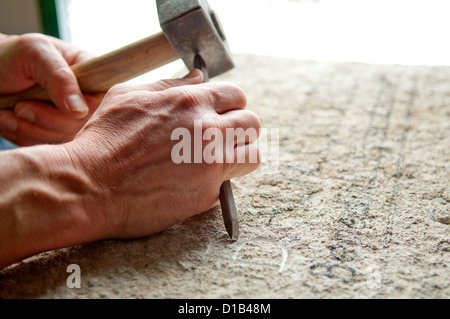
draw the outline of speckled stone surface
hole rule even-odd
[[[450,297],[450,210],[449,180],[450,160],[450,67],[368,65],[352,63],[326,63],[244,55],[236,56],[237,68],[215,79],[235,82],[247,92],[248,108],[258,113],[265,128],[279,128],[279,169],[267,169],[268,163],[250,175],[232,180],[240,221],[240,239],[235,243],[227,238],[219,207],[201,214],[160,234],[136,240],[109,240],[43,253],[0,271],[0,298],[446,298]],[[71,264],[79,264],[81,288],[67,288],[67,267]]]

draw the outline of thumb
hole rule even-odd
[[[51,99],[59,109],[73,118],[79,119],[85,117],[89,112],[89,108],[80,89],[76,78],[70,67],[67,64],[60,67],[49,74],[49,76],[46,89]]]
[[[134,87],[137,89],[147,90],[155,92],[159,91],[163,91],[170,88],[187,85],[192,85],[199,84],[203,83],[203,74],[201,70],[197,69],[192,69],[187,75],[182,78],[171,79],[167,79],[161,80],[157,82],[149,84],[141,84]]]
[[[163,80],[159,81],[154,84],[157,85],[161,86],[162,90],[168,89],[169,88],[187,85],[201,84],[203,81],[204,76],[201,70],[199,69],[193,69],[186,75],[182,78]]]
[[[34,70],[32,71],[33,77],[48,93],[54,104],[63,112],[76,119],[83,118],[89,113],[89,109],[80,89],[75,75],[70,67],[60,52],[53,46],[47,46],[38,52],[39,56],[37,60],[40,63],[34,63],[32,67]]]
[[[195,69],[191,70],[183,79],[186,79],[194,81],[198,83],[202,83],[203,81],[204,76],[201,70],[199,69]]]

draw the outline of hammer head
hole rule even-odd
[[[160,24],[163,31],[176,52],[190,71],[194,68],[194,59],[197,54],[204,59],[210,78],[219,75],[233,68],[234,66],[231,52],[218,18],[210,8],[206,0],[156,0]]]

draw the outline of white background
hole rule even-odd
[[[331,61],[349,61],[384,64],[435,65],[450,65],[450,1],[444,0],[287,0],[208,0],[209,4],[216,12],[222,23],[231,49],[233,53],[268,55],[310,60]],[[155,1],[147,0],[62,0],[65,2],[68,22],[70,28],[68,38],[72,43],[99,55],[160,31]],[[164,77],[170,77],[184,65],[179,61],[154,71],[135,81],[152,81]]]

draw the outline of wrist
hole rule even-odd
[[[63,144],[67,155],[71,159],[73,167],[77,171],[82,172],[89,186],[90,191],[84,198],[84,206],[86,211],[91,214],[96,227],[98,237],[103,239],[108,238],[119,237],[122,231],[124,219],[122,217],[126,215],[126,201],[121,200],[120,191],[120,186],[124,179],[123,167],[120,167],[122,160],[118,156],[111,160],[112,146],[107,143],[101,143],[95,134],[91,134],[88,139],[80,137],[68,143]]]
[[[69,216],[72,232],[69,245],[79,244],[106,238],[106,230],[108,226],[105,219],[105,200],[108,196],[103,188],[97,182],[96,176],[92,172],[85,163],[87,158],[80,158],[75,155],[72,146],[77,143],[72,141],[68,143],[57,145],[47,145],[47,150],[42,150],[41,157],[42,155],[43,171],[42,175],[53,185],[56,192],[62,196],[56,200],[57,209]]]
[[[56,193],[60,195],[55,201],[58,210],[70,216],[71,224],[77,227],[73,227],[74,242],[71,244],[78,244],[85,242],[101,239],[104,226],[104,221],[97,216],[103,216],[103,214],[98,214],[100,206],[101,191],[93,181],[92,177],[74,158],[69,152],[67,145],[71,143],[44,146],[48,149],[42,149],[40,161],[42,168],[42,175],[46,181],[52,184]]]
[[[6,233],[0,234],[1,240],[0,247],[5,253],[0,259],[0,266],[12,263],[40,252],[71,246],[101,239],[102,223],[95,219],[93,214],[87,210],[86,204],[95,193],[89,179],[81,171],[77,170],[63,145],[44,145],[4,152],[0,162],[0,171],[2,171],[2,181],[8,181],[6,186],[7,192],[3,194],[0,200],[0,221],[6,225]]]

